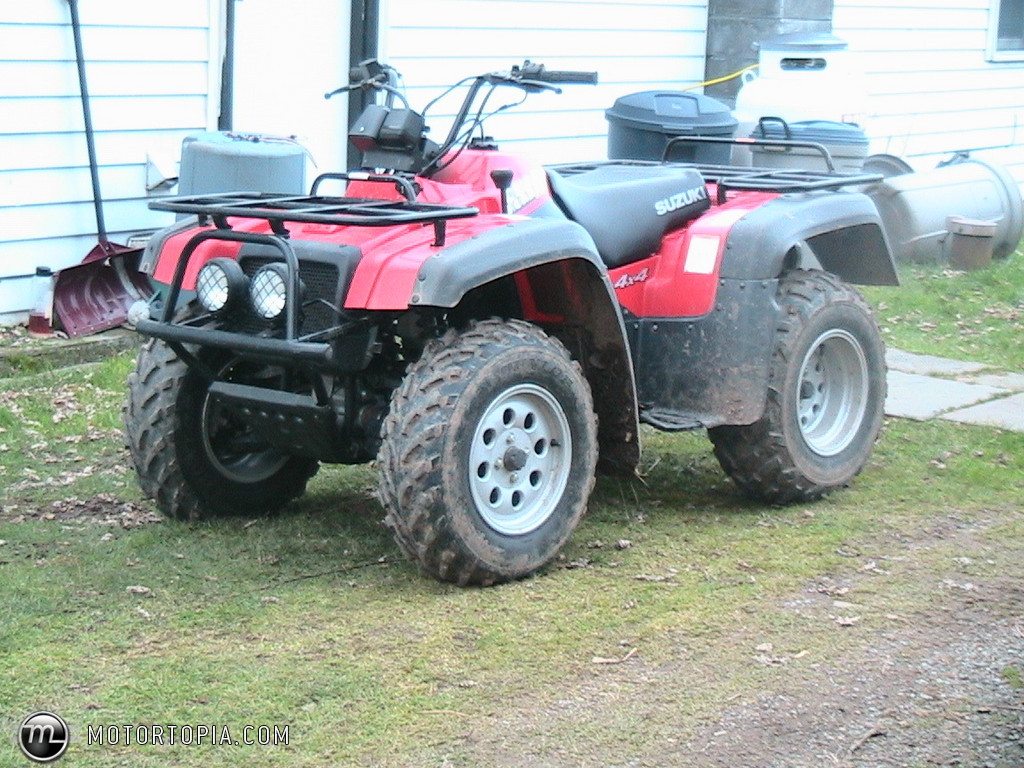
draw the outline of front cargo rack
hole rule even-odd
[[[232,192],[168,198],[150,202],[150,209],[198,215],[202,225],[211,219],[218,229],[231,229],[228,218],[232,217],[267,220],[275,234],[287,235],[287,222],[351,226],[380,227],[417,223],[433,223],[438,244],[443,246],[445,222],[451,219],[477,216],[477,208],[415,202],[410,200],[386,200],[370,198],[332,197],[313,195],[279,195],[255,192]]]

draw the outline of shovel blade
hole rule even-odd
[[[152,290],[146,277],[138,271],[138,264],[142,251],[108,243],[95,246],[80,264],[58,271],[54,289],[54,313],[68,336],[72,338],[96,333],[119,326],[127,320],[129,307],[136,301],[150,298]]]

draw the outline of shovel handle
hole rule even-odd
[[[88,90],[77,0],[67,0],[70,8],[72,26],[76,55],[76,59],[89,163],[97,230],[97,237],[100,245],[105,251],[109,249],[109,241],[107,236],[103,212],[102,199],[95,146],[94,131],[91,114],[90,99]]]

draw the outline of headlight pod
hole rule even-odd
[[[250,282],[250,299],[253,310],[260,317],[266,320],[275,320],[282,316],[285,310],[287,302],[287,294],[288,272],[286,265],[279,262],[273,262],[259,269],[253,276]]]
[[[246,294],[248,280],[240,266],[235,260],[227,258],[215,258],[206,263],[199,271],[196,281],[196,296],[200,304],[207,312],[216,313],[238,303]]]

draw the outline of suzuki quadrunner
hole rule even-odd
[[[393,69],[368,61],[349,86],[384,94],[355,121],[349,137],[363,154],[363,171],[320,176],[308,195],[214,194],[159,200],[152,207],[190,216],[153,237],[142,260],[161,297],[135,325],[147,339],[132,374],[125,418],[128,443],[142,488],[167,516],[184,519],[275,511],[302,493],[321,462],[377,462],[385,521],[404,551],[436,578],[461,584],[490,584],[529,575],[554,559],[584,514],[597,470],[634,473],[640,457],[639,423],[670,431],[706,428],[722,467],[744,492],[771,503],[813,500],[845,485],[864,467],[880,429],[886,388],[883,344],[871,310],[849,283],[896,284],[895,270],[875,206],[858,188],[879,176],[666,162],[608,161],[543,168],[499,149],[481,130],[495,90],[532,94],[564,84],[597,82],[594,73],[554,72],[533,63],[464,80],[467,93],[445,140],[429,140],[424,115],[405,104]],[[326,184],[345,185],[340,197],[320,194]]]

